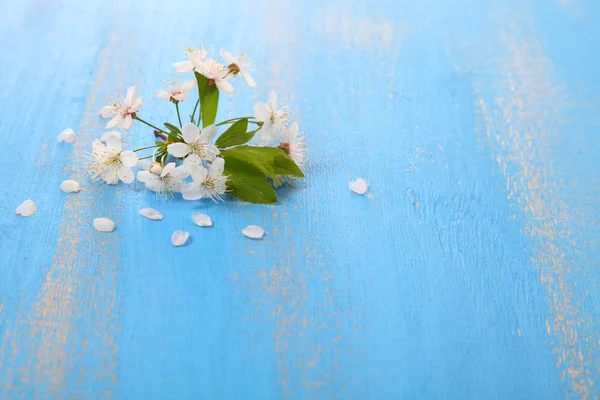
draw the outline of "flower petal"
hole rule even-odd
[[[137,97],[134,101],[132,105],[130,107],[130,112],[137,112],[141,108],[143,101],[144,100],[140,97]]]
[[[223,49],[221,49],[220,52],[221,55],[225,61],[229,64],[233,63],[237,60],[231,54]]]
[[[138,160],[138,164],[137,162],[138,167],[146,171],[149,171],[150,167],[150,163],[151,165],[152,161],[148,159],[141,159],[143,160]]]
[[[136,165],[138,161],[138,157],[136,153],[132,151],[122,151],[120,155],[120,159],[122,164],[127,167],[132,167]]]
[[[195,87],[196,87],[197,83],[196,79],[191,79],[185,82],[180,86],[180,90],[183,91],[188,91]]]
[[[108,137],[106,142],[106,146],[108,150],[115,154],[118,154],[122,149],[121,141],[117,138],[113,136],[109,136],[111,137]]]
[[[123,120],[123,117],[119,114],[120,115],[116,115],[106,124],[105,128],[107,129],[111,129],[118,125],[120,125],[122,120]]]
[[[172,162],[164,166],[160,175],[161,178],[164,177],[172,171],[176,167],[176,163]]]
[[[73,180],[67,180],[63,182],[62,182],[60,186],[60,188],[63,192],[67,193],[78,192],[81,190],[81,187],[78,182],[77,182]]]
[[[158,98],[170,98],[170,93],[164,90],[157,90],[154,92],[154,96]]]
[[[368,185],[366,181],[364,179],[360,178],[356,178],[356,180],[349,182],[348,187],[349,185],[350,191],[351,190],[356,193],[362,195],[366,192]]]
[[[201,212],[194,212],[196,213],[192,213],[192,219],[196,225],[204,227],[207,227],[212,226],[212,221],[210,217],[210,216]]]
[[[260,227],[255,225],[250,225],[242,229],[242,234],[252,239],[260,239],[264,236],[264,232],[263,228]]]
[[[132,183],[134,180],[134,175],[132,170],[130,167],[122,166],[117,171],[118,178],[125,183],[128,184]]]
[[[190,175],[190,171],[189,170],[186,166],[182,165],[173,170],[171,173],[171,177],[178,180],[182,180],[186,178]]]
[[[205,191],[203,189],[200,184],[196,183],[190,183],[192,184],[187,184],[183,187],[181,191],[183,199],[186,200],[195,200],[202,199],[204,196]]]
[[[25,217],[27,217],[33,215],[37,210],[37,208],[34,202],[30,199],[28,199],[19,205],[15,210],[15,214],[19,214]]]
[[[95,218],[93,221],[93,225],[96,230],[102,232],[111,232],[113,231],[115,227],[115,223],[111,220],[107,218],[102,217],[100,218]]]
[[[185,124],[184,124],[181,130],[184,141],[189,144],[195,143],[197,142],[200,135],[199,132],[200,132],[198,128],[195,124],[191,123],[187,123]]]
[[[218,89],[230,95],[232,95],[235,91],[235,89],[231,83],[224,79],[221,79],[216,81],[216,85]]]
[[[130,106],[132,105],[137,96],[137,90],[135,86],[132,86],[127,89],[127,90],[125,98],[125,103]]]
[[[190,147],[185,143],[178,142],[178,143],[169,144],[167,147],[168,153],[176,157],[184,157],[190,153]]]
[[[225,162],[224,159],[219,157],[214,160],[211,165],[210,174],[211,178],[213,176],[223,175],[224,166]]]
[[[120,121],[119,125],[122,129],[127,130],[131,127],[132,123],[132,118],[131,114],[128,114]]]
[[[148,171],[139,171],[137,174],[137,180],[144,183],[148,183],[154,180],[153,177],[160,179],[155,175]]]
[[[207,169],[202,166],[198,166],[191,174],[192,178],[194,181],[199,183],[204,182],[207,176],[208,176],[208,172]]]
[[[194,69],[194,64],[190,61],[183,61],[179,62],[176,62],[172,64],[177,70],[179,72],[186,72],[190,71]]]
[[[269,98],[268,101],[268,105],[270,108],[273,111],[277,109],[277,105],[278,101],[277,94],[274,92],[270,92]]]
[[[120,132],[116,131],[105,131],[107,132],[103,132],[100,138],[100,141],[105,142],[107,142],[108,138],[113,137],[117,138],[118,140],[122,140],[122,137]]]
[[[143,216],[149,219],[154,220],[161,220],[163,219],[163,215],[158,211],[152,208],[144,208],[139,210],[139,213]]]
[[[249,87],[254,88],[256,85],[256,83],[252,77],[249,73],[245,71],[241,71],[240,73],[242,77],[246,83]]]
[[[74,131],[70,128],[63,130],[57,137],[58,142],[64,142],[70,144],[76,141],[77,136],[76,135]]]
[[[117,108],[117,107],[110,105],[112,106],[106,106],[102,107],[100,111],[97,113],[99,114],[104,118],[108,118],[114,116],[118,109]]]
[[[171,240],[174,246],[178,247],[184,245],[188,239],[189,237],[189,232],[185,231],[177,230],[172,234]]]
[[[261,101],[260,101],[253,105],[254,115],[254,117],[258,120],[264,122],[270,120],[271,116],[271,111],[266,104]]]
[[[203,143],[208,143],[214,139],[218,132],[218,127],[214,125],[210,125],[210,126],[205,127],[202,131],[199,137],[199,141]]]
[[[198,166],[202,165],[202,158],[195,154],[191,154],[185,158],[183,162],[183,166],[187,168],[189,173],[191,174]]]

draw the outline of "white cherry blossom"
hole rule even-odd
[[[279,147],[287,153],[298,166],[298,167],[302,168],[304,163],[305,157],[305,150],[304,137],[299,137],[298,134],[299,130],[299,126],[297,122],[294,122],[279,135],[280,142]]]
[[[286,106],[279,103],[276,92],[271,92],[266,103],[259,101],[254,106],[254,117],[263,124],[261,130],[261,141],[265,143],[269,141],[273,134],[284,130],[289,123],[289,108]]]
[[[155,163],[152,164],[149,171],[140,171],[137,175],[137,179],[145,184],[146,188],[159,194],[165,196],[180,192],[184,184],[183,180],[189,176],[189,170],[184,166],[175,167],[177,165],[173,162],[169,163],[159,170],[151,168]]]
[[[68,144],[72,144],[76,141],[77,137],[75,133],[72,128],[68,128],[64,130],[57,136],[57,141],[62,143],[63,142]]]
[[[131,167],[135,166],[138,161],[138,156],[132,151],[122,151],[121,141],[115,137],[109,137],[105,145],[98,140],[94,141],[92,146],[93,152],[89,158],[88,167],[93,181],[100,179],[104,180],[107,184],[116,184],[120,180],[126,183],[132,183],[134,179],[134,175]]]
[[[154,92],[155,97],[168,99],[173,102],[179,102],[185,100],[189,95],[187,92],[192,89],[197,85],[196,79],[191,79],[181,84],[181,78],[177,77],[176,79],[170,82],[165,82],[164,85],[165,89],[158,90]]]
[[[132,123],[132,114],[136,113],[142,107],[142,98],[137,96],[137,91],[135,86],[132,86],[127,89],[126,97],[121,101],[115,100],[112,105],[105,106],[100,110],[99,114],[101,114],[103,118],[111,118],[107,124],[105,129],[110,129],[116,126],[126,130],[130,128]]]
[[[196,71],[205,76],[209,80],[208,85],[216,85],[218,89],[230,95],[234,93],[235,89],[227,79],[229,73],[229,69],[224,65],[220,63],[214,59],[208,59],[203,62],[200,66],[196,68]]]
[[[171,143],[167,147],[168,153],[178,158],[187,157],[184,161],[184,165],[192,172],[197,166],[202,164],[202,159],[211,162],[220,154],[218,147],[210,143],[218,133],[218,127],[211,125],[206,127],[200,132],[199,128],[194,123],[185,123],[181,129],[184,142]]]
[[[207,54],[209,50],[205,47],[198,48],[189,48],[185,49],[184,53],[188,59],[186,61],[176,62],[172,64],[176,68],[178,72],[188,72],[193,70],[197,68],[202,65]]]
[[[226,192],[226,187],[227,177],[223,175],[224,167],[224,158],[217,158],[213,161],[209,172],[204,166],[198,166],[192,174],[193,182],[185,185],[182,190],[182,195],[185,200],[196,200],[204,198],[211,198],[213,201],[222,200],[220,196]]]
[[[221,48],[221,55],[229,65],[228,64],[228,69],[235,74],[240,74],[248,86],[252,88],[256,86],[256,83],[250,74],[249,71],[253,69],[252,66],[252,62],[245,58],[244,54],[240,53],[236,56],[233,56],[228,52]]]

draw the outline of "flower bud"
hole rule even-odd
[[[162,171],[162,165],[159,163],[155,161],[150,164],[149,171],[150,172],[156,175],[160,175]]]

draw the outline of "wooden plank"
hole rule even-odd
[[[29,0],[0,6],[0,133],[4,146],[0,178],[0,390],[3,398],[431,398],[542,399],[598,397],[600,244],[599,99],[597,2],[590,1],[414,1],[382,0],[368,3],[335,1],[174,2],[62,1],[58,4]],[[246,51],[256,64],[259,87],[254,91],[238,83],[236,95],[222,102],[218,120],[251,112],[251,105],[274,89],[286,98],[306,135],[308,150],[307,178],[279,191],[280,203],[272,206],[247,205],[230,200],[225,205],[159,199],[139,185],[110,187],[88,184],[83,161],[92,141],[105,126],[95,113],[117,91],[136,84],[145,100],[140,115],[174,121],[173,106],[151,96],[162,78],[169,78],[183,46],[204,42],[228,49]],[[124,136],[130,149],[147,143],[153,133],[137,125]],[[94,232],[90,221],[100,215],[118,222],[112,235]],[[38,212],[28,219],[13,215],[14,208],[29,197],[38,204]],[[86,183],[83,193],[65,196],[57,186],[70,177]],[[363,197],[350,193],[346,184],[357,175],[369,180],[369,192]],[[262,225],[268,233],[263,241],[250,241],[239,233],[248,224]],[[198,209],[209,214],[216,225],[208,230],[194,226],[189,215]],[[174,249],[169,238],[175,229],[190,230],[191,244]],[[69,125],[80,135],[74,146],[56,143],[55,136]],[[144,206],[159,209],[166,217],[160,222],[145,220],[136,213]]]

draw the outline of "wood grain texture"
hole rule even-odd
[[[0,163],[0,391],[2,398],[122,398],[177,399],[293,398],[596,399],[600,394],[600,267],[600,136],[600,76],[597,72],[600,5],[591,0],[474,0],[276,1],[86,1],[26,1],[0,3],[0,135],[4,148]],[[308,149],[307,178],[279,191],[280,203],[272,206],[245,205],[230,199],[226,205],[158,199],[139,184],[110,187],[88,184],[82,162],[93,138],[99,136],[105,123],[95,113],[117,91],[136,84],[145,100],[140,115],[174,121],[174,111],[166,102],[151,98],[161,78],[169,78],[183,46],[211,42],[214,49],[245,50],[257,65],[257,90],[237,85],[237,94],[222,101],[218,119],[250,113],[252,104],[274,90],[285,97],[306,135]],[[149,142],[152,133],[138,125],[124,135],[129,149]],[[15,207],[29,197],[37,203],[39,212],[28,219],[13,215]],[[100,215],[118,222],[112,235],[95,232],[90,222]],[[248,224],[262,225],[268,234],[263,241],[249,241],[239,233]],[[365,197],[350,193],[346,184],[359,175],[371,185]],[[191,231],[191,244],[173,248],[169,237],[176,228]],[[72,146],[56,143],[55,136],[65,127],[75,128],[79,140]],[[58,187],[65,178],[85,183],[83,192],[66,196]],[[192,211],[209,213],[216,226],[206,229],[193,226]],[[147,220],[137,214],[142,207],[155,207],[166,216],[161,222]]]

